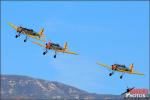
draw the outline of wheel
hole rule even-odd
[[[24,42],[28,41],[26,40],[25,38]]]
[[[108,75],[111,76],[113,74],[111,73]]]
[[[18,35],[14,36],[17,38],[18,38]]]
[[[43,52],[43,55],[47,54],[45,53],[47,52]]]
[[[121,79],[124,77],[121,75],[120,78]]]
[[[54,55],[54,58],[56,58],[56,55]]]

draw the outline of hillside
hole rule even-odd
[[[1,98],[4,99],[37,99],[35,100],[40,99],[87,99],[91,100],[94,99],[117,99],[121,98],[119,96],[109,95],[104,95],[89,93],[85,91],[78,89],[74,87],[57,82],[53,81],[49,81],[40,79],[36,79],[31,77],[26,76],[12,75],[1,75]]]

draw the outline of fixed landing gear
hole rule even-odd
[[[44,55],[49,51],[45,50],[47,51],[43,52],[43,56]]]
[[[110,75],[108,76],[111,76],[115,73],[113,72],[108,74]]]
[[[26,39],[23,41],[26,42],[28,40]]]
[[[15,38],[18,38],[20,36],[16,35]]]
[[[57,52],[55,51],[54,59],[55,57],[56,59]]]
[[[25,37],[24,42],[28,41],[27,40],[27,35],[26,38]]]
[[[123,77],[123,75],[121,75],[120,78],[121,80]]]
[[[16,35],[15,34],[15,38],[18,38],[20,35],[20,33]]]
[[[121,79],[124,77],[121,75],[120,78]]]
[[[54,58],[56,58],[56,55],[54,55]]]
[[[122,75],[121,74],[120,79],[122,79],[124,74],[123,72]]]
[[[45,53],[47,52],[43,52],[43,55],[47,54]]]
[[[112,76],[112,73],[110,73],[109,76]]]
[[[109,76],[111,76],[115,73],[113,72],[109,73]],[[124,72],[120,77],[120,79],[122,79],[124,74]]]

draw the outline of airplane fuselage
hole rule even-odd
[[[50,43],[46,43],[46,47],[45,45],[46,51],[44,52],[43,53],[44,56],[48,51],[46,50],[49,49],[50,51],[50,49],[55,51],[54,59],[55,57],[56,59],[57,52],[64,52],[66,50],[59,45],[59,44],[52,43],[48,42]]]
[[[21,33],[33,36],[39,36],[39,34],[38,34],[34,31],[31,29],[24,28],[22,27],[18,27],[17,30],[18,33]]]
[[[124,65],[116,64],[115,64],[113,65],[112,66],[112,70],[123,71],[129,71],[131,70]]]
[[[46,45],[47,50],[48,49],[52,49],[57,51],[58,50],[64,50],[64,48],[63,48],[58,44],[52,43],[50,43]]]

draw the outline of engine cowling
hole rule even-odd
[[[51,45],[51,43],[49,42],[45,44],[47,49],[50,49]]]
[[[112,65],[112,70],[116,70],[117,67],[114,65]]]

